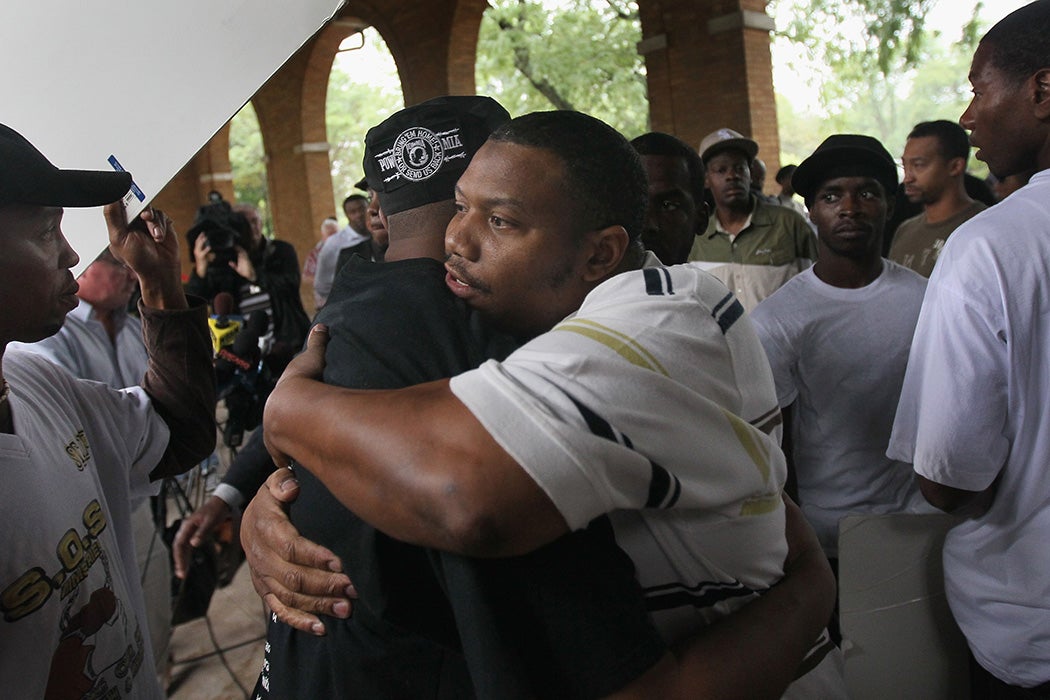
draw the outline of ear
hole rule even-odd
[[[699,236],[704,234],[709,224],[711,213],[710,208],[706,200],[702,198],[696,205],[696,223],[694,233]]]
[[[959,157],[948,159],[947,168],[949,175],[956,177],[964,173],[966,168],[966,159]]]
[[[1042,121],[1050,120],[1050,68],[1043,68],[1036,72],[1032,78],[1034,85],[1034,99],[1033,104],[1036,117]]]
[[[623,226],[616,225],[593,231],[587,234],[585,244],[585,253],[587,257],[583,264],[581,278],[588,282],[598,282],[619,271],[619,266],[630,245],[629,236]]]

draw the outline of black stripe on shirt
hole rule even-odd
[[[712,309],[712,315],[717,322],[724,336],[729,329],[744,313],[744,309],[737,299],[730,293]]]
[[[644,592],[647,609],[651,612],[674,609],[689,606],[700,609],[709,608],[722,601],[744,597],[750,597],[758,592],[735,581],[733,582],[702,582],[690,587],[678,582],[652,587],[647,587]]]
[[[774,428],[783,423],[783,415],[778,406],[774,408],[750,422],[751,424],[765,434],[771,434]]]
[[[656,267],[652,268],[643,268],[643,276],[645,281],[647,294],[656,296],[667,295],[673,295],[674,293],[671,275],[667,269],[663,267]]]
[[[649,459],[651,470],[649,490],[645,506],[647,508],[670,508],[674,506],[680,497],[682,488],[680,480],[661,466]],[[627,435],[618,431],[607,421],[582,403],[569,396],[592,432],[596,436],[618,443],[634,451],[633,441]]]
[[[679,479],[657,463],[650,461],[651,471],[651,477],[648,497],[645,508],[669,508],[675,505],[681,494],[681,484]]]

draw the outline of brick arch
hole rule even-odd
[[[354,0],[308,42],[252,97],[266,150],[270,200],[276,234],[295,245],[301,258],[312,248],[320,221],[330,213],[333,196],[324,114],[328,78],[339,42],[359,27],[372,26],[382,35],[396,63],[406,106],[443,94],[470,94],[476,90],[474,70],[481,19],[487,6],[485,0]],[[646,62],[652,128],[672,133],[695,145],[712,129],[727,125],[755,137],[770,170],[776,171],[779,147],[769,45],[772,23],[765,11],[768,0],[638,0],[643,38],[638,47]],[[176,213],[181,226],[187,226],[203,196],[213,187],[232,196],[232,183],[222,184],[229,175],[228,136],[225,126],[157,197],[157,205]]]
[[[200,206],[207,201],[209,191],[216,190],[229,202],[234,198],[232,175],[229,153],[229,123],[220,128],[216,133],[170,181],[154,199],[152,205],[168,213],[180,234],[190,228]],[[182,251],[183,274],[189,274],[188,251]],[[180,239],[180,245],[184,245],[184,239]]]
[[[488,7],[486,0],[460,0],[455,5],[449,34],[448,73],[449,94],[470,95],[477,91],[475,72],[477,53],[477,47],[481,23],[485,11]]]

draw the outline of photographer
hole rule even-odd
[[[287,242],[267,239],[262,232],[261,219],[257,209],[250,205],[240,204],[232,206],[220,199],[199,209],[196,222],[188,233],[194,267],[185,291],[212,300],[220,292],[232,294],[240,313],[247,314],[255,308],[270,309],[275,343],[268,358],[272,370],[277,374],[304,343],[309,321],[299,297],[300,269],[295,249]]]

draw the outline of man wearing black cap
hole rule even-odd
[[[831,560],[837,559],[838,520],[851,513],[905,512],[921,504],[908,464],[888,459],[885,455],[912,336],[925,289],[925,280],[916,273],[881,257],[881,237],[898,182],[894,160],[877,140],[867,136],[839,134],[827,138],[793,174],[793,186],[804,197],[819,237],[819,256],[815,265],[793,278],[757,306],[751,316],[773,370],[778,402],[785,417],[785,447],[790,473],[797,482],[798,501]]]
[[[214,390],[205,305],[190,308],[181,286],[177,236],[165,215],[149,210],[129,226],[120,197],[131,187],[128,174],[58,170],[21,135],[0,125],[0,345],[3,378],[0,393],[0,452],[7,496],[0,514],[5,554],[0,565],[0,683],[21,697],[105,696],[159,698],[131,532],[130,498],[150,493],[149,480],[179,473],[206,456],[214,446]],[[63,207],[109,204],[105,211],[113,255],[137,273],[142,292],[140,309],[150,361],[140,387],[116,392],[102,384],[79,381],[41,358],[7,347],[11,341],[36,342],[56,332],[77,302],[77,287],[70,270],[79,260],[60,230]]]
[[[706,136],[700,144],[700,154],[706,169],[706,185],[714,198],[715,210],[704,232],[697,237],[689,256],[689,261],[695,261],[722,281],[734,293],[746,310],[750,310],[789,279],[808,267],[816,257],[816,241],[806,221],[795,211],[770,204],[751,193],[750,164],[758,154],[758,143],[733,130],[722,128]]]

